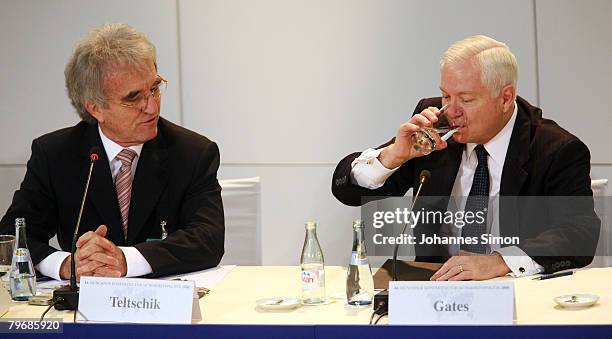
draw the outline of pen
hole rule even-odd
[[[565,272],[555,273],[547,275],[543,275],[539,277],[534,278],[533,280],[543,280],[560,277],[564,276],[573,275],[574,273],[574,271],[567,271]]]

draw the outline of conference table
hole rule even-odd
[[[45,317],[64,319],[63,333],[71,337],[106,338],[111,336],[152,338],[189,336],[196,337],[231,338],[235,337],[264,338],[331,338],[346,337],[357,338],[413,336],[419,338],[431,338],[451,335],[455,337],[485,338],[494,336],[498,339],[520,336],[535,337],[549,336],[591,338],[612,338],[612,268],[596,268],[577,270],[574,275],[538,281],[532,277],[514,278],[504,277],[496,280],[512,280],[515,287],[516,319],[514,325],[502,326],[385,326],[386,318],[377,325],[368,325],[372,314],[372,307],[355,308],[346,304],[345,293],[346,268],[334,266],[326,267],[326,286],[329,303],[318,306],[302,306],[288,310],[264,310],[257,307],[256,300],[272,297],[300,297],[300,268],[296,266],[239,266],[234,268],[205,296],[199,300],[203,319],[197,324],[183,325],[105,324],[72,324],[73,312],[52,310]],[[597,294],[600,298],[596,306],[580,309],[567,309],[557,306],[553,300],[556,295],[586,293]],[[2,321],[20,318],[39,318],[45,308],[15,301],[8,313],[2,317]],[[63,337],[59,334],[45,334],[46,338],[55,335]]]

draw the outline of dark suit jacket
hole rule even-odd
[[[524,99],[517,97],[517,114],[503,169],[500,187],[501,199],[508,197],[522,197],[517,199],[500,200],[500,236],[520,236],[521,240],[519,247],[549,272],[575,267],[582,267],[591,262],[598,241],[600,222],[594,211],[590,178],[590,153],[585,144],[550,120],[542,118],[540,109],[531,105]],[[418,175],[424,168],[431,172],[430,183],[422,188],[421,195],[446,197],[450,196],[461,161],[464,145],[450,141],[447,149],[405,162],[380,188],[372,190],[352,184],[350,179],[351,163],[361,153],[354,153],[341,160],[333,174],[332,191],[335,197],[346,205],[361,206],[363,197],[403,196],[411,187],[418,187]],[[417,260],[441,262],[447,258],[448,251],[439,248],[431,251],[442,255],[432,256],[427,253],[421,257],[417,247]],[[441,98],[422,99],[415,109],[414,115],[431,106],[441,107]],[[529,199],[537,196],[551,196],[560,197],[547,207],[530,203]],[[441,200],[435,209],[444,211],[449,200]],[[435,233],[440,229],[438,224],[438,229],[430,227],[425,233]],[[546,219],[546,223],[536,222]]]
[[[108,159],[100,138],[97,125],[81,122],[74,126],[56,131],[36,139],[32,142],[32,155],[27,164],[27,172],[19,190],[15,192],[12,203],[0,224],[0,232],[4,234],[14,234],[14,218],[26,217],[28,243],[34,264],[38,263],[56,250],[48,245],[48,240],[57,234],[60,246],[65,251],[69,251],[89,168],[89,150],[96,144],[101,150],[100,159],[95,163],[88,195],[80,227],[79,234],[95,230],[101,223],[108,226],[107,238],[118,246],[135,246],[150,264],[153,270],[152,276],[191,271],[217,266],[224,253],[224,218],[220,186],[216,176],[220,161],[218,146],[205,137],[159,118],[157,137],[143,144],[132,187],[127,242],[124,238],[118,204]],[[148,238],[161,238],[161,221],[167,221],[168,237],[162,241],[146,241]]]

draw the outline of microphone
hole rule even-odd
[[[388,290],[383,290],[374,296],[374,313],[380,315],[386,314],[388,311]],[[413,200],[410,209],[412,213],[415,204],[420,194],[423,185],[429,181],[431,177],[430,171],[426,170],[422,170],[419,176],[419,186]],[[392,268],[391,281],[397,281],[397,274],[396,267],[399,244],[395,244],[392,262]],[[406,230],[408,223],[405,223],[399,235],[403,235]],[[415,225],[416,227],[416,220]]]
[[[419,176],[419,186],[411,205],[410,210],[412,212],[415,204],[420,194],[420,192],[424,184],[428,182],[431,176],[430,170],[422,170]],[[397,281],[397,273],[396,269],[397,257],[399,246],[399,244],[395,244],[393,255],[392,264],[392,281]],[[403,235],[406,230],[408,223],[405,223],[399,235]],[[415,227],[417,221],[415,219]]]
[[[90,160],[89,170],[78,216],[73,236],[71,250],[71,258],[70,265],[71,269],[70,276],[70,285],[54,290],[53,295],[53,304],[56,310],[76,310],[78,306],[79,293],[77,283],[75,262],[76,244],[78,237],[78,233],[90,183],[94,165],[99,158],[100,149],[97,145],[90,148],[89,155],[89,162]]]

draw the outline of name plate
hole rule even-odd
[[[512,324],[515,316],[514,293],[514,286],[512,282],[486,282],[468,281],[446,282],[416,282],[398,281],[389,283],[389,324],[400,325],[461,324]]]
[[[77,318],[80,321],[106,322],[143,323],[170,324],[188,324],[192,322],[192,317],[196,318],[200,315],[192,314],[195,310],[193,303],[198,301],[197,296],[194,301],[195,289],[195,283],[191,281],[172,281],[145,279],[123,278],[82,277],[80,281],[80,291]]]

